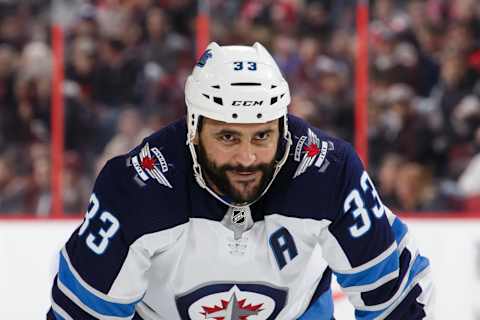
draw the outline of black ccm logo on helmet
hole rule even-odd
[[[263,104],[263,100],[259,101],[249,100],[235,100],[232,102],[232,106],[244,106],[248,107],[251,106],[260,106]]]

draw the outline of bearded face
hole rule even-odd
[[[277,120],[263,124],[230,124],[205,118],[197,143],[198,160],[208,184],[217,194],[227,197],[233,203],[240,204],[252,201],[259,197],[273,176],[275,165],[275,157],[278,145],[279,129]]]
[[[207,178],[218,190],[220,194],[224,195],[231,199],[233,203],[239,204],[252,201],[259,197],[261,193],[265,188],[273,176],[275,161],[246,167],[241,165],[233,165],[229,164],[219,165],[213,160],[208,158],[206,151],[201,141],[199,144],[199,163],[201,164],[203,171]]]

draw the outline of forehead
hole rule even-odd
[[[250,124],[246,124],[228,123],[221,121],[211,119],[207,118],[203,118],[203,128],[214,131],[229,131],[242,133],[263,131],[266,130],[278,130],[278,119],[274,120],[264,123],[256,124],[258,123]]]

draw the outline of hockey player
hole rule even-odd
[[[431,288],[428,259],[419,254],[404,223],[384,206],[372,182],[352,147],[345,142],[331,136],[286,113],[290,100],[289,88],[272,57],[262,45],[244,46],[221,46],[211,42],[186,82],[185,94],[187,117],[155,133],[128,154],[110,159],[97,178],[85,218],[60,252],[59,270],[52,287],[52,306],[47,315],[47,319],[129,319],[160,320],[191,319],[258,320],[333,319],[333,301],[330,287],[332,271],[354,307],[356,319],[422,319],[428,317]]]

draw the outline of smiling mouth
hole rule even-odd
[[[258,171],[231,171],[231,173],[234,179],[240,182],[251,182],[255,180],[257,176]]]
[[[258,171],[234,171],[235,174],[242,175],[251,175],[256,173]]]

